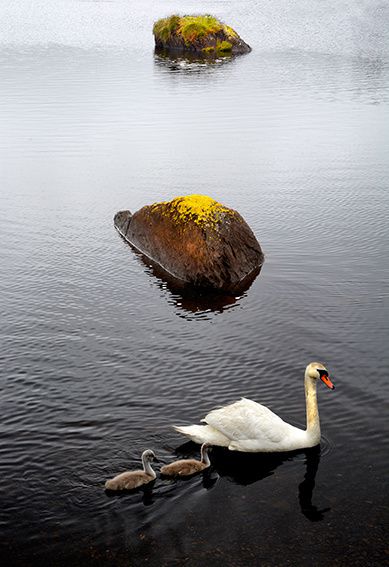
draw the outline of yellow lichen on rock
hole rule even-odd
[[[119,232],[131,245],[145,256],[146,261],[159,266],[169,278],[173,277],[180,286],[189,284],[198,288],[210,288],[224,292],[240,294],[259,272],[264,257],[260,246],[253,232],[238,212],[225,206],[208,196],[193,194],[186,196],[180,196],[168,201],[146,205],[132,215],[130,211],[120,211],[115,216],[115,225]]]
[[[170,201],[152,204],[152,210],[168,216],[173,220],[179,224],[185,225],[186,221],[191,221],[201,227],[206,225],[210,226],[214,225],[220,221],[222,212],[233,216],[234,211],[224,206],[220,203],[208,196],[196,194],[185,196],[179,196]]]

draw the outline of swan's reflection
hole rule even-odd
[[[211,460],[212,464],[212,471],[221,477],[225,477],[238,484],[249,485],[272,475],[277,467],[288,461],[294,460],[296,456],[304,454],[306,468],[304,478],[298,487],[298,499],[302,514],[309,520],[313,522],[324,520],[324,515],[331,508],[324,508],[320,509],[312,503],[315,480],[320,461],[321,448],[318,446],[310,449],[285,453],[244,453],[229,451],[223,448],[213,447]],[[178,448],[177,452],[184,453],[189,457],[190,452],[198,453],[198,448],[193,442],[188,442]]]
[[[320,450],[320,446],[305,450],[306,460],[306,472],[303,480],[299,486],[298,489],[299,502],[301,511],[306,518],[313,522],[324,520],[324,514],[331,509],[329,508],[318,509],[312,502],[313,491],[315,486],[315,480],[320,460],[321,451]]]

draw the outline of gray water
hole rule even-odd
[[[1,352],[0,474],[1,486],[0,539],[2,565],[232,565],[382,565],[385,557],[388,513],[388,300],[389,70],[388,3],[377,1],[184,1],[3,1],[0,6],[0,58]],[[179,295],[128,247],[113,229],[113,213],[189,193],[205,193],[240,212],[253,229],[267,257],[260,275],[243,295],[224,301]],[[277,456],[234,455],[214,449],[210,474],[183,482],[156,482],[152,489],[110,498],[103,489],[105,479],[139,464],[141,450],[152,447],[163,464],[180,455],[197,455],[199,449],[172,431],[171,424],[196,423],[211,408],[245,396],[265,404],[294,425],[305,426],[303,370],[310,360],[323,360],[334,377],[335,392],[320,387],[319,402],[323,439],[317,450]],[[176,12],[211,12],[233,26],[254,49],[248,56],[206,64],[154,56],[151,29],[155,19]]]

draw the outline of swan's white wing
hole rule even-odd
[[[245,398],[219,409],[212,410],[202,421],[208,424],[233,441],[255,440],[262,441],[264,445],[278,443],[283,440],[290,430],[291,426],[283,421],[280,417],[264,406]]]

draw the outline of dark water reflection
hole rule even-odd
[[[168,302],[175,306],[177,315],[191,320],[195,314],[199,318],[207,318],[207,314],[222,313],[227,309],[231,309],[235,305],[239,305],[247,293],[242,291],[240,295],[230,295],[218,293],[210,293],[203,290],[192,290],[180,287],[180,288],[175,287],[174,283],[168,283],[166,279],[157,283],[163,291],[169,292]]]
[[[320,462],[321,452],[321,446],[310,449],[286,453],[262,454],[240,453],[230,452],[224,449],[216,447],[212,448],[212,472],[206,470],[203,474],[203,486],[207,479],[212,478],[211,487],[218,477],[224,477],[237,484],[245,486],[258,482],[274,474],[275,470],[286,462],[296,459],[301,462],[301,457],[304,456],[305,472],[303,481],[298,486],[298,498],[302,514],[311,521],[320,521],[324,519],[324,514],[331,508],[318,509],[312,502],[316,476]],[[177,454],[182,458],[196,458],[199,449],[194,443],[190,442],[176,449]]]
[[[298,496],[301,512],[306,518],[313,522],[322,521],[326,512],[330,511],[330,507],[320,509],[312,503],[315,485],[315,480],[320,461],[321,449],[320,446],[301,452],[269,454],[254,454],[232,453],[220,448],[212,448],[212,463],[210,469],[205,470],[199,477],[202,487],[207,490],[211,490],[222,476],[235,483],[245,486],[258,482],[272,475],[277,468],[287,461],[292,461],[296,456],[301,463],[302,454],[305,459],[301,469],[305,466],[304,479],[298,486]],[[156,483],[161,486],[162,481],[158,480],[136,490],[119,493],[112,491],[105,491],[108,498],[125,498],[137,494],[141,497],[142,503],[146,506],[154,504],[159,495],[155,488]],[[174,450],[179,458],[198,458],[198,447],[191,441]],[[175,480],[165,479],[165,483],[174,488],[176,484],[193,483],[193,477]]]
[[[128,249],[134,254],[141,264],[146,267],[146,271],[152,280],[159,288],[169,303],[175,306],[177,315],[190,319],[195,315],[199,318],[207,318],[207,313],[221,313],[226,310],[241,302],[247,294],[249,289],[253,282],[260,274],[262,267],[252,273],[239,285],[234,294],[215,291],[208,289],[198,288],[194,288],[171,276],[167,273],[156,263],[126,243]]]
[[[220,56],[190,53],[174,52],[157,49],[155,51],[155,65],[174,73],[179,72],[183,73],[204,72],[210,72],[214,66],[218,67],[223,64],[230,63],[236,58],[228,53]]]
[[[248,56],[212,64],[170,62],[154,57],[151,32],[152,21],[161,15],[161,3],[134,0],[129,11],[122,2],[39,2],[34,11],[22,1],[17,6],[7,1],[0,3],[0,119],[1,289],[0,364],[0,562],[5,566],[142,565],[276,565],[383,565],[387,546],[388,399],[388,311],[389,57],[384,4],[377,1],[358,4],[284,2],[282,12],[271,2],[217,2],[208,6],[236,28],[254,49]],[[205,193],[239,211],[251,226],[267,256],[261,273],[242,296],[229,298],[191,297],[172,287],[120,241],[111,223],[114,212],[190,193]],[[290,423],[304,424],[303,368],[311,360],[323,360],[337,379],[335,392],[318,390],[323,440],[320,449],[291,455],[241,456],[214,450],[210,474],[182,482],[156,481],[153,486],[134,494],[107,497],[103,482],[119,471],[137,467],[142,450],[152,447],[163,464],[178,454],[199,455],[196,446],[177,450],[184,440],[170,428],[174,423],[195,423],[212,408],[246,396],[266,405]],[[188,3],[184,11],[198,11],[198,4]],[[169,0],[163,8],[177,10]]]
[[[320,509],[312,503],[313,494],[315,486],[315,480],[320,461],[320,448],[314,448],[306,452],[306,471],[304,479],[298,488],[300,506],[302,514],[308,519],[313,522],[322,521],[324,518],[325,513],[331,511],[330,507]]]
[[[301,456],[305,457],[305,469],[304,478],[298,486],[298,496],[301,512],[307,519],[313,522],[322,521],[331,508],[318,508],[312,501],[314,493],[316,475],[319,467],[322,448],[318,446],[304,451],[298,451],[287,453],[263,454],[253,454],[235,453],[219,448],[212,448],[212,472],[206,470],[203,474],[203,486],[208,488],[213,486],[216,482],[218,477],[225,477],[234,483],[246,486],[264,479],[274,474],[275,470],[287,461],[292,461],[296,458],[301,463]],[[175,450],[183,458],[196,458],[196,453],[199,449],[192,450],[195,445],[190,442]]]

